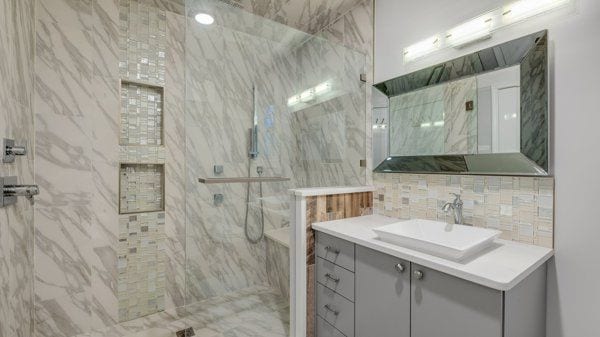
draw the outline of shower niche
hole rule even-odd
[[[126,81],[121,81],[121,101],[120,130],[120,145],[125,146],[161,146],[164,142],[163,122],[164,88],[150,85]]]
[[[164,211],[164,164],[120,164],[120,176],[119,193],[120,197],[119,214],[125,214]]]

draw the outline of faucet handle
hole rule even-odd
[[[455,204],[461,204],[463,203],[461,198],[461,194],[455,193],[449,193],[450,195],[454,195],[455,199],[453,202]]]

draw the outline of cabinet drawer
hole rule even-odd
[[[317,282],[343,296],[351,301],[354,301],[354,295],[355,291],[354,286],[354,273],[351,272],[328,261],[321,258],[317,258],[316,265],[316,278]]]
[[[316,337],[345,337],[341,332],[321,318],[322,317],[317,317],[316,328]]]
[[[354,337],[354,304],[345,298],[337,294],[333,291],[317,283],[316,295],[317,293],[317,311],[318,315],[341,332],[348,337]]]
[[[326,260],[354,272],[354,244],[344,240],[319,232],[317,232],[316,255]]]

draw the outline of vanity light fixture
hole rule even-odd
[[[466,22],[449,30],[446,35],[446,42],[448,46],[459,48],[469,44],[475,42],[490,38],[494,20],[493,15],[487,14]]]
[[[508,5],[503,9],[502,17],[505,24],[509,24],[523,20],[548,11],[558,8],[571,2],[571,0],[519,0]]]
[[[444,126],[445,122],[442,120],[441,121],[437,121],[433,123],[433,125],[439,127]]]
[[[461,48],[468,45],[491,37],[494,32],[509,25],[525,20],[534,16],[567,7],[575,3],[575,0],[517,0],[503,7],[499,7],[492,10],[450,29],[443,34],[438,34],[427,39],[404,48],[403,51],[403,59],[406,64],[448,47]]]
[[[206,13],[198,13],[197,15],[196,13],[195,20],[199,23],[205,25],[209,25],[213,24],[215,20],[214,17]]]
[[[404,61],[409,62],[415,60],[431,53],[439,49],[441,45],[441,41],[440,37],[436,35],[422,41],[414,44],[405,48],[404,49]]]

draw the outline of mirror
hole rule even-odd
[[[548,175],[548,77],[547,32],[543,31],[490,48],[375,85],[373,96],[373,148],[374,161],[382,163],[374,170],[378,172],[438,172],[480,174]]]

